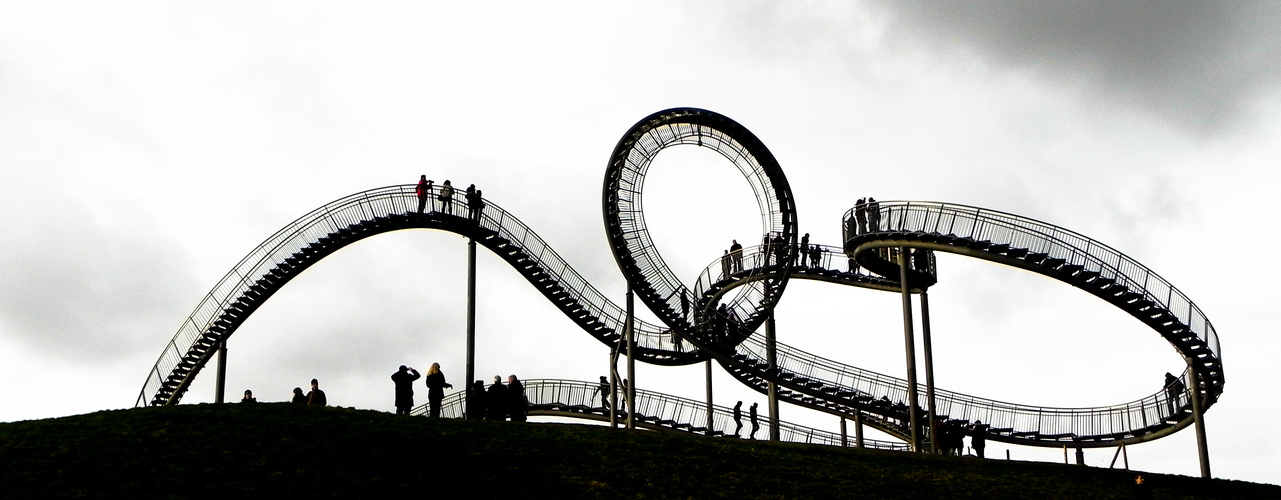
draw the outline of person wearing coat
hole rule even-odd
[[[514,374],[509,376],[507,388],[507,395],[510,406],[508,410],[510,417],[513,422],[525,422],[527,419],[527,402],[523,390],[523,386]]]
[[[429,390],[429,417],[436,418],[440,417],[441,402],[444,396],[444,388],[452,389],[452,385],[447,383],[438,363],[433,363],[428,371],[425,382]]]
[[[495,375],[493,384],[489,386],[486,396],[486,420],[495,421],[504,421],[506,418],[506,405],[501,403],[506,400],[506,388],[501,381],[501,376]]]
[[[420,378],[420,374],[413,368],[401,365],[396,373],[390,376],[395,385],[395,403],[397,415],[409,415],[414,404],[412,383]]]

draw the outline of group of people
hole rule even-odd
[[[939,418],[934,421],[931,429],[932,437],[936,441],[938,452],[943,455],[956,456],[962,456],[964,447],[963,440],[966,434],[971,435],[971,447],[978,458],[984,458],[985,440],[987,431],[989,426],[977,420],[972,423],[962,419],[947,419]]]
[[[751,426],[751,430],[748,439],[755,440],[755,435],[759,428],[757,407],[758,409],[758,403],[753,403],[749,408],[749,419]],[[732,413],[736,426],[735,431],[733,435],[740,436],[743,427],[742,416],[742,401],[738,401],[733,408]]]
[[[503,384],[501,376],[497,375],[493,376],[493,384],[486,388],[483,381],[475,380],[466,395],[465,412],[465,419],[471,420],[506,421],[509,417],[512,422],[523,422],[527,421],[528,401],[524,392],[523,385],[514,373],[507,378],[507,385]]]
[[[869,232],[876,232],[880,230],[880,216],[879,203],[873,198],[870,197],[857,200],[854,210],[854,223],[857,225],[851,224],[849,228],[856,234],[861,234]]]
[[[473,183],[465,190],[465,198],[469,211],[469,218],[478,222],[485,206],[482,191],[477,189]],[[425,210],[435,211],[434,207],[428,206],[432,199],[433,181],[426,178],[425,174],[420,176],[415,192],[419,202],[417,212],[422,214]],[[441,202],[441,212],[453,215],[453,204],[454,188],[450,180],[445,180],[434,199]]]
[[[319,389],[318,384],[318,380],[313,378],[310,383],[311,390],[305,395],[300,387],[294,387],[293,392],[292,403],[310,406],[327,406],[327,400],[324,391]],[[242,397],[241,403],[256,403],[257,399],[253,395],[252,390],[246,389]]]
[[[420,373],[412,367],[401,365],[396,373],[392,374],[391,378],[395,385],[395,398],[396,414],[409,415],[414,404],[412,383],[421,377]],[[427,373],[425,383],[429,390],[429,416],[435,418],[440,417],[441,402],[444,396],[444,390],[454,388],[447,381],[438,363],[433,363]]]
[[[606,414],[611,410],[610,395],[612,393],[610,381],[604,376],[600,376],[599,380],[599,384],[591,399],[594,399],[596,395],[599,395],[601,402],[601,407]],[[620,400],[616,394],[613,399],[622,401],[619,410],[625,413],[627,410],[628,379],[624,378],[621,382],[620,392],[623,396]]]

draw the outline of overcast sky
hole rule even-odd
[[[1201,307],[1220,333],[1227,383],[1222,399],[1205,415],[1214,476],[1280,483],[1281,441],[1268,422],[1277,413],[1275,267],[1269,263],[1277,166],[1281,156],[1281,7],[1274,3],[1129,3],[647,2],[639,10],[588,3],[512,2],[440,6],[434,3],[224,2],[209,4],[0,1],[0,323],[0,422],[132,407],[157,356],[208,289],[265,237],[325,202],[367,189],[429,178],[476,186],[535,230],[596,286],[621,303],[625,286],[606,243],[600,211],[604,166],[618,138],[639,119],[661,109],[692,105],[725,114],[753,131],[778,158],[796,195],[801,227],[817,243],[839,245],[840,217],[858,197],[956,202],[1020,214],[1065,227],[1109,244],[1163,275]],[[392,411],[391,373],[402,363],[422,369],[438,361],[453,384],[464,383],[465,239],[450,233],[414,230],[370,238],[327,258],[291,282],[248,320],[229,341],[229,399],[249,387],[263,400],[283,400],[316,376],[334,404]],[[1181,372],[1181,359],[1156,333],[1086,292],[1021,271],[945,254],[930,301],[937,386],[982,397],[1050,407],[1121,404],[1158,391],[1164,371]],[[708,151],[676,149],[659,155],[645,188],[645,214],[664,259],[689,283],[735,239],[753,241],[761,232],[751,189],[732,166]],[[580,330],[499,258],[480,250],[477,374],[593,380],[607,370],[607,349]],[[898,295],[793,280],[778,310],[779,341],[847,363],[901,377],[905,370]],[[1128,448],[1131,468],[1199,475],[1194,432]],[[702,367],[641,367],[636,378],[641,387],[702,399]],[[716,368],[717,404],[764,400]],[[989,456],[1062,461],[1062,451],[991,444]],[[784,406],[783,419],[837,430],[836,418]],[[183,403],[213,401],[213,369],[202,372]],[[1106,468],[1115,450],[1086,450],[1087,464]]]

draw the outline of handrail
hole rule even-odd
[[[581,381],[548,379],[522,380],[526,400],[540,414],[576,418],[586,418],[595,420],[608,419],[608,409],[596,404],[600,402],[599,384]],[[635,388],[636,420],[651,429],[673,430],[708,435],[706,402]],[[838,433],[780,421],[781,441],[832,446],[849,445],[853,440]],[[445,396],[441,404],[441,418],[464,418],[466,391],[459,390]],[[712,428],[726,437],[735,437],[724,432],[735,427],[732,408],[713,404]],[[864,439],[864,448],[900,451],[906,451],[910,448],[904,443]],[[429,407],[425,404],[413,408],[410,415],[426,415]],[[743,420],[745,428],[751,428],[744,410]],[[761,420],[761,427],[767,427],[766,417]]]

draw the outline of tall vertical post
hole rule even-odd
[[[931,332],[930,328],[927,290],[922,290],[920,294],[920,304],[922,319],[922,326],[924,357],[926,378],[927,404],[930,434],[930,451],[936,455],[939,451],[939,444],[936,434],[939,430],[935,428],[935,422],[937,418],[933,371],[932,355]]]
[[[841,447],[848,447],[847,427],[845,418],[841,416],[840,423]]]
[[[215,403],[223,403],[225,398],[225,385],[226,375],[227,353],[226,339],[225,338],[219,343],[218,352],[218,365],[215,392]]]
[[[635,375],[635,367],[634,350],[635,346],[634,331],[634,295],[630,283],[626,295],[626,322],[625,331],[627,343],[627,383],[625,396],[627,403],[627,429],[634,430],[636,409],[634,396],[637,383]]]
[[[1203,408],[1201,384],[1197,370],[1195,370],[1193,357],[1186,358],[1189,368],[1190,379],[1187,388],[1192,404],[1197,439],[1198,453],[1202,477],[1208,479],[1212,477],[1210,467],[1203,415]]]
[[[707,428],[706,435],[711,435],[715,432],[714,425],[713,387],[712,370],[712,361],[709,357],[705,362],[706,392],[706,398],[707,404],[706,408]]]
[[[856,410],[855,417],[855,443],[858,448],[864,448],[863,426],[862,417],[862,410]]]
[[[907,372],[908,396],[907,408],[909,425],[911,426],[911,447],[913,452],[920,452],[920,428],[917,415],[918,397],[916,375],[913,321],[912,312],[911,293],[908,281],[908,274],[906,252],[906,247],[900,246],[899,251],[900,276],[901,284]]]
[[[618,427],[618,410],[619,406],[618,389],[619,383],[617,373],[617,361],[618,349],[621,341],[616,341],[614,346],[609,353],[609,367],[608,371],[610,382],[610,392],[608,397],[609,405],[608,409],[610,421],[610,425],[613,429]]]
[[[470,387],[475,379],[475,309],[476,287],[476,243],[475,239],[469,239],[467,252],[468,258],[467,298],[466,317],[466,371],[465,386]]]
[[[771,441],[780,441],[779,418],[779,408],[777,394],[777,384],[771,380],[768,384],[769,426],[769,436]],[[769,368],[772,373],[777,373],[776,344],[776,334],[774,313],[771,309],[767,318],[766,326],[767,346],[767,359]]]

